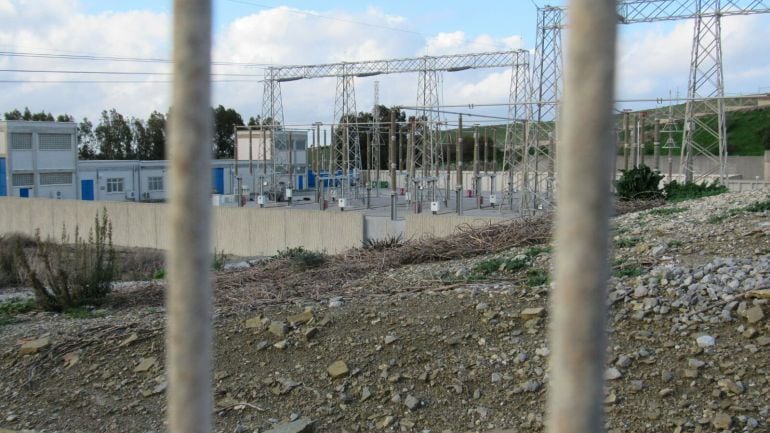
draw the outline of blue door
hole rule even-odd
[[[216,194],[224,194],[224,168],[213,168],[213,188]]]
[[[6,159],[4,158],[0,158],[0,196],[7,196],[6,164],[5,163]]]
[[[81,180],[81,200],[94,201],[94,180]]]
[[[316,186],[317,178],[317,174],[311,170],[308,170],[308,188],[313,188]]]
[[[298,190],[303,190],[304,188],[303,175],[298,175]]]
[[[21,188],[20,191],[20,197],[25,198],[29,198],[30,194],[30,188]]]

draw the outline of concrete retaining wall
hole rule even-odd
[[[429,235],[437,237],[442,237],[451,235],[457,232],[458,227],[468,224],[472,226],[483,226],[491,223],[503,221],[507,219],[503,217],[471,217],[452,215],[442,215],[436,216],[428,214],[411,214],[406,216],[406,231],[405,235],[406,239],[418,239],[424,236]]]
[[[770,192],[770,182],[764,181],[744,181],[741,180],[737,181],[728,181],[727,184],[728,190],[732,192],[738,192],[760,190],[766,191]]]
[[[264,210],[237,208],[214,208],[212,242],[214,248],[225,253],[246,256],[261,256],[272,255],[284,248],[302,246],[308,249],[333,253],[360,246],[364,238],[364,216],[358,213],[326,213],[318,211],[297,211],[284,209]],[[5,197],[0,199],[0,234],[16,232],[34,235],[37,229],[42,237],[60,238],[64,226],[72,239],[76,226],[84,237],[92,227],[97,212],[105,207],[113,226],[113,243],[120,246],[168,249],[168,224],[166,220],[166,205],[158,204],[94,202]]]

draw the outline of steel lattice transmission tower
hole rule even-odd
[[[332,145],[331,170],[332,174],[340,171],[345,178],[351,175],[358,176],[362,168],[360,141],[358,130],[354,82],[354,76],[345,73],[345,67],[343,66],[342,75],[337,77],[334,118],[336,122],[340,122],[335,130]]]
[[[284,117],[281,90],[281,80],[277,78],[273,70],[268,69],[266,75],[263,88],[262,121],[268,122],[267,129],[269,132],[268,138],[271,142],[271,158],[273,161],[273,176],[278,172],[288,173],[287,165],[289,162],[284,159],[285,152],[278,152],[277,149],[283,147],[285,143],[279,143],[274,139],[280,136],[274,132],[283,129],[284,125]],[[277,181],[274,176],[270,186],[273,192],[277,192]]]
[[[438,174],[439,167],[443,159],[439,136],[438,127],[440,120],[440,103],[439,99],[440,79],[440,73],[435,67],[435,60],[430,57],[423,57],[424,69],[418,72],[418,84],[417,107],[422,107],[418,121],[418,133],[415,143],[415,170],[418,175],[424,177]]]
[[[722,63],[721,32],[721,0],[698,0],[693,37],[689,80],[680,166],[680,173],[684,174],[686,183],[694,180],[693,159],[694,155],[703,155],[709,162],[706,172],[701,176],[710,175],[717,170],[723,185],[727,178],[726,163],[727,158],[724,95],[724,81]],[[699,138],[696,132],[703,131]],[[715,120],[714,125],[709,120]]]
[[[535,209],[551,205],[555,158],[556,125],[562,90],[562,76],[563,68],[561,31],[566,12],[561,8],[548,6],[538,9],[536,42],[532,70],[533,75],[531,97],[532,104],[530,123],[522,164],[522,177],[521,210]]]
[[[704,155],[706,159],[715,163],[716,168],[708,169],[705,174],[718,172],[723,181],[726,176],[726,136],[724,126],[724,106],[721,100],[724,95],[720,28],[721,17],[770,13],[770,0],[619,0],[617,4],[619,24],[645,23],[691,19],[695,20],[690,76],[688,84],[688,107],[685,117],[685,130],[681,164],[686,177],[693,178],[692,160],[695,155]],[[531,136],[527,143],[536,150],[543,148],[543,140],[547,134],[549,141],[555,140],[553,121],[557,118],[562,72],[561,30],[566,26],[566,7],[548,7],[538,8],[537,38],[533,71],[532,118],[533,123]],[[533,192],[540,183],[530,184],[526,190]],[[711,116],[717,120],[711,125],[707,120]],[[697,134],[698,129],[703,130],[704,134]]]
[[[523,181],[526,177],[525,166],[525,151],[531,115],[530,94],[531,90],[530,77],[530,71],[526,68],[512,67],[509,98],[508,117],[510,121],[506,128],[504,147],[503,169],[507,174],[505,184],[503,203],[507,203],[510,209],[514,209],[514,196],[516,192],[524,189]]]

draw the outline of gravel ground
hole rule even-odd
[[[215,323],[215,427],[217,432],[358,432],[381,431],[424,432],[542,432],[550,350],[547,342],[550,253],[548,247],[528,247],[465,260],[407,266],[360,278],[361,287],[379,287],[381,293],[354,297],[331,297],[261,307],[245,314],[219,310]],[[747,212],[745,207],[768,197],[757,193],[724,194],[614,218],[613,274],[608,291],[609,337],[605,410],[607,430],[614,432],[770,431],[770,356],[770,219],[767,212]],[[94,318],[74,319],[48,313],[33,312],[17,316],[15,322],[0,327],[0,430],[48,432],[163,432],[165,378],[164,373],[163,308],[156,303],[127,302],[124,306],[104,309]],[[416,287],[411,293],[388,294],[387,285]],[[136,294],[162,290],[162,284],[145,284]],[[430,280],[429,292],[418,288]]]

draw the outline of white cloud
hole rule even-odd
[[[16,9],[13,3],[9,0],[0,0],[0,18],[7,19],[11,19],[15,17],[16,13]]]
[[[667,97],[669,92],[679,91],[680,96],[685,96],[687,91],[693,36],[693,21],[684,21],[672,25],[644,25],[641,30],[630,30],[622,34],[618,49],[618,76],[617,91],[620,98],[646,98]],[[766,42],[770,37],[770,29],[767,25],[769,18],[758,16],[725,17],[722,22],[722,45],[725,86],[725,93],[744,93],[756,91],[758,87],[767,86],[770,81],[770,46]]]
[[[49,52],[59,54],[74,53],[110,56],[168,58],[169,16],[141,10],[119,13],[86,14],[79,11],[77,2],[65,0],[37,0],[33,2],[20,0],[11,3],[17,10],[18,18],[0,28],[0,45],[15,51]],[[164,85],[146,83],[140,84],[55,84],[29,83],[21,85],[5,83],[1,85],[0,107],[5,111],[27,106],[34,111],[46,110],[55,114],[67,113],[94,118],[104,109],[116,108],[129,115],[145,117],[154,109],[165,111],[168,105],[167,92]],[[0,57],[0,65],[7,69],[121,71],[167,71],[169,66],[162,64],[145,63],[57,60],[14,57]],[[42,73],[5,73],[2,79],[31,80],[141,80],[146,76],[107,76]],[[163,80],[161,76],[153,80]]]
[[[496,36],[468,34],[461,29],[439,33],[426,38],[413,32],[408,17],[389,15],[382,9],[373,7],[356,14],[340,10],[301,11],[285,7],[278,7],[238,18],[223,27],[215,37],[213,58],[222,61],[281,64],[309,64],[488,51],[524,48],[521,35]],[[0,46],[6,50],[96,54],[113,56],[169,58],[170,18],[167,14],[137,10],[125,12],[85,13],[77,0],[0,0]],[[620,98],[654,98],[668,95],[669,89],[686,90],[692,37],[692,21],[667,24],[624,26],[618,49],[618,88]],[[124,114],[145,117],[153,110],[165,111],[168,107],[169,88],[167,84],[144,83],[119,85],[23,84],[0,84],[0,111],[24,107],[93,118],[102,110],[114,107]],[[726,91],[731,92],[749,92],[770,85],[770,31],[768,16],[725,18],[723,28]],[[502,69],[444,73],[443,104],[507,102],[511,71]],[[331,78],[284,83],[282,91],[287,123],[332,121],[336,82]],[[356,79],[358,111],[368,111],[373,101],[372,82],[380,80],[380,102],[387,105],[411,105],[417,101],[417,74],[400,74]],[[83,62],[0,57],[0,67],[7,69],[81,69],[123,71],[168,71],[166,64],[115,62]],[[262,84],[253,76],[250,83],[215,83],[212,103],[235,108],[246,117],[261,114]],[[137,80],[164,80],[168,77],[108,77],[2,73],[2,79]],[[223,72],[262,74],[261,68],[219,67],[214,71]],[[405,31],[389,30],[378,26],[395,27]]]

